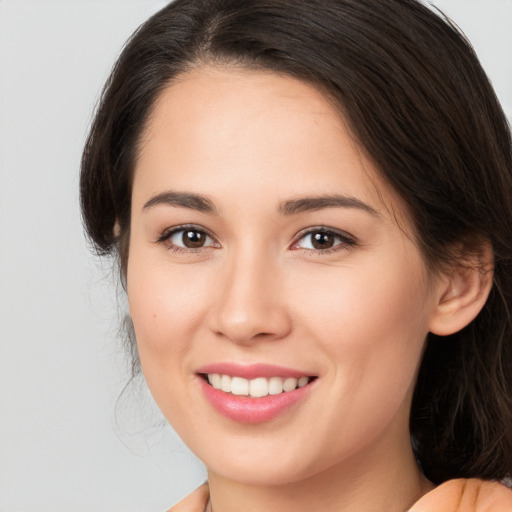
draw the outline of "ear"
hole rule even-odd
[[[476,317],[483,307],[489,295],[493,282],[493,267],[494,261],[492,248],[490,242],[486,241],[479,246],[478,251],[472,251],[470,255],[465,255],[461,264],[454,267],[439,277],[436,289],[436,304],[429,325],[429,330],[434,334],[442,336],[450,335],[464,328]]]
[[[113,227],[113,235],[116,239],[120,236],[121,232],[120,224],[117,218]]]

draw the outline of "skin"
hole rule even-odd
[[[466,277],[429,276],[407,221],[406,208],[384,182],[352,137],[333,105],[313,86],[276,74],[232,68],[203,67],[183,75],[161,93],[144,131],[134,175],[127,281],[128,297],[144,375],[158,406],[183,440],[207,466],[214,512],[249,511],[405,511],[433,486],[421,475],[410,446],[408,422],[411,398],[427,331],[450,332],[476,314],[486,290],[476,292]],[[272,421],[251,425],[237,423],[219,414],[203,396],[196,373],[201,366],[226,360],[241,364],[266,363],[293,368],[318,377],[305,399]],[[282,206],[286,201],[334,194],[352,198],[351,204],[283,214]],[[164,204],[153,199],[170,191],[198,194],[208,199],[213,211],[201,211],[192,205]],[[194,249],[183,247],[181,233],[164,237],[184,224],[206,234],[204,246]],[[323,251],[312,247],[310,231],[339,232],[328,240],[334,247]]]

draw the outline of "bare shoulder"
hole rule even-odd
[[[481,479],[454,479],[444,483],[421,498],[408,512],[512,512],[512,490],[498,482],[479,480]]]
[[[206,506],[209,496],[209,490],[208,485],[209,484],[205,483],[177,504],[171,508],[168,512],[202,512]]]

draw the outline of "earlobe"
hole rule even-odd
[[[463,264],[451,268],[450,272],[440,277],[438,285],[435,310],[429,324],[429,329],[433,334],[444,336],[452,334],[464,328],[476,317],[483,307],[491,290],[493,281],[493,252],[490,242],[485,242],[480,247],[478,251],[465,258]]]

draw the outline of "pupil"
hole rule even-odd
[[[199,248],[203,246],[205,240],[205,236],[203,233],[196,231],[186,231],[183,235],[183,244],[188,248]]]
[[[312,246],[317,249],[322,249],[331,248],[334,244],[334,237],[332,234],[322,233],[317,233],[313,235]]]

